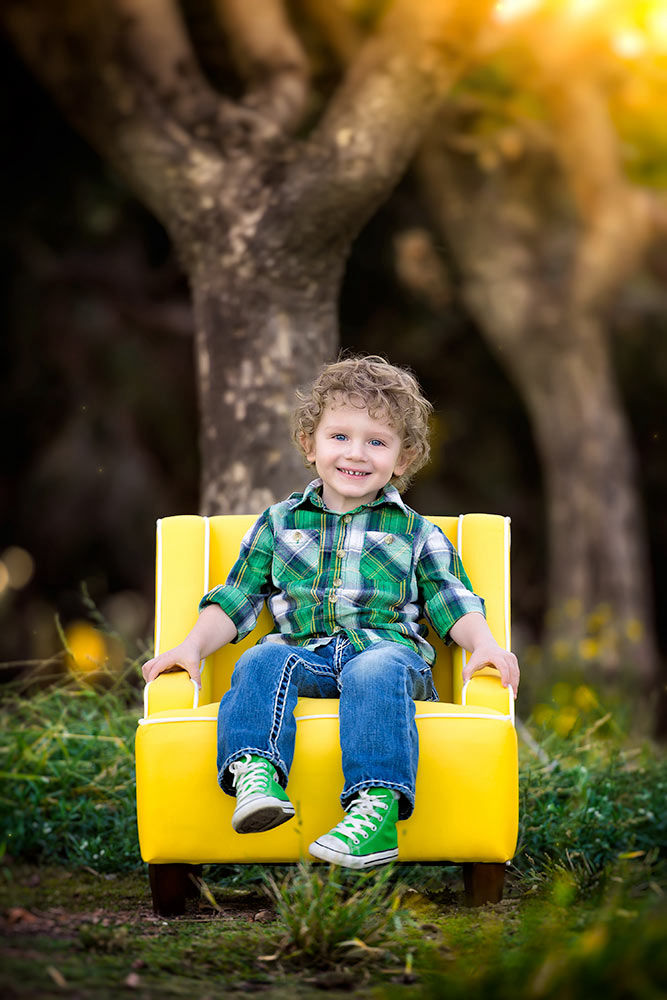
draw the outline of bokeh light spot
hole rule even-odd
[[[22,589],[29,583],[34,574],[34,558],[24,549],[17,546],[11,546],[3,552],[1,559],[8,575],[8,585],[16,590]]]
[[[85,672],[95,671],[101,669],[108,659],[108,652],[106,640],[103,634],[85,621],[74,621],[65,630],[65,636],[68,652],[67,661],[69,668]]]

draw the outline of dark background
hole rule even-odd
[[[91,613],[81,597],[84,583],[97,608],[128,641],[150,640],[153,596],[154,524],[157,516],[198,510],[197,420],[188,289],[163,230],[69,126],[5,43],[0,42],[0,113],[3,138],[1,267],[2,293],[2,459],[0,475],[0,557],[16,545],[30,554],[35,570],[25,586],[0,589],[0,661],[8,663],[49,657],[60,648],[55,615],[66,625]],[[544,608],[545,559],[542,486],[529,423],[519,399],[458,302],[455,281],[446,315],[436,316],[400,288],[394,273],[392,241],[396,230],[424,223],[409,177],[359,237],[349,262],[341,302],[341,347],[386,354],[393,362],[411,366],[436,407],[432,461],[406,497],[425,514],[483,510],[511,515],[513,524],[513,606],[515,645],[520,651],[538,639]],[[667,248],[655,250],[643,273],[629,286],[610,320],[618,378],[633,428],[650,540],[657,612],[667,597],[665,505],[667,501],[667,470],[664,458],[667,364],[664,279],[667,274]],[[662,654],[667,644],[667,621],[657,613]]]

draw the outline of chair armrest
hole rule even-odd
[[[200,691],[184,669],[176,672],[163,673],[145,685],[144,692],[144,718],[157,712],[166,710],[198,707],[200,700]]]
[[[461,705],[471,705],[488,707],[507,715],[514,721],[514,697],[511,689],[503,687],[499,673],[494,667],[484,667],[482,670],[475,672],[471,678],[463,687],[461,699]]]

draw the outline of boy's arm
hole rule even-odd
[[[502,648],[494,638],[483,615],[474,611],[460,617],[450,629],[450,635],[455,642],[471,654],[463,671],[463,682],[466,683],[476,671],[487,665],[495,667],[500,673],[503,686],[511,688],[516,699],[519,682],[519,668],[517,658],[513,653]]]
[[[194,627],[179,645],[146,662],[141,669],[146,682],[152,681],[161,673],[178,666],[186,670],[197,686],[201,687],[200,671],[199,667],[201,660],[233,640],[237,634],[237,629],[231,618],[216,604],[210,604],[202,610]]]

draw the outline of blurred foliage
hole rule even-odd
[[[14,154],[3,161],[3,221],[0,248],[4,336],[0,348],[4,414],[3,466],[0,483],[0,662],[50,657],[59,646],[56,612],[67,629],[86,617],[81,580],[126,646],[148,632],[152,608],[155,517],[197,510],[197,423],[188,290],[165,233],[66,124],[3,41],[1,116]],[[542,483],[529,420],[515,391],[461,308],[458,280],[445,247],[437,246],[450,272],[449,299],[438,316],[397,284],[392,241],[404,229],[429,225],[409,176],[358,237],[347,267],[340,308],[342,347],[382,353],[413,368],[435,405],[433,461],[414,484],[407,501],[426,512],[484,509],[510,514],[513,520],[514,632],[517,648],[526,648],[538,633],[544,613],[545,560]],[[658,603],[667,595],[667,529],[661,513],[667,501],[667,469],[659,451],[665,436],[665,353],[658,346],[665,331],[664,297],[659,290],[667,272],[665,247],[657,247],[638,278],[630,282],[611,320],[618,379],[630,412],[654,558],[653,567]],[[665,78],[664,52],[656,48],[639,52],[627,31],[645,31],[655,8],[648,2],[634,5],[620,54],[612,45],[613,35],[604,25],[602,77],[622,139],[621,151],[632,177],[661,187],[665,181],[665,118],[656,100]],[[540,138],[545,112],[527,57],[508,36],[456,90],[457,96],[479,97],[484,111],[474,117],[481,160],[488,171]],[[32,576],[20,586],[3,570],[5,553],[18,548],[32,561]],[[351,0],[346,4],[362,27],[374,24],[386,3]],[[527,31],[546,31],[560,4],[532,4]],[[49,185],[43,183],[43,162],[49,162]],[[328,84],[335,74],[327,63]]]
[[[88,865],[101,872],[124,870],[140,866],[137,837],[134,773],[134,733],[140,708],[137,664],[128,664],[121,672],[104,667],[91,674],[87,672],[89,651],[84,655],[84,673],[75,665],[72,673],[53,683],[46,682],[43,669],[5,688],[0,706],[0,849],[15,858],[43,863],[58,861],[77,866]],[[97,643],[104,641],[98,632]]]
[[[588,684],[560,682],[537,692],[534,714],[520,729],[521,828],[516,858],[508,868],[505,901],[474,910],[461,907],[460,869],[437,865],[393,866],[376,875],[310,865],[270,867],[268,897],[257,895],[267,883],[267,865],[206,865],[201,913],[197,920],[147,921],[148,891],[137,844],[132,743],[141,700],[138,661],[88,672],[91,651],[107,639],[98,621],[76,650],[77,629],[67,633],[74,660],[58,682],[43,667],[4,687],[0,707],[0,904],[20,922],[11,933],[20,942],[21,923],[56,902],[60,914],[101,905],[108,916],[100,923],[84,919],[74,952],[62,929],[47,938],[49,960],[83,996],[106,996],[107,983],[122,981],[114,962],[127,969],[130,955],[145,987],[193,995],[202,981],[213,997],[252,981],[266,989],[307,980],[324,988],[372,986],[376,996],[399,997],[409,983],[412,996],[424,997],[588,999],[603,989],[610,1000],[656,1000],[667,987],[666,822],[667,760],[663,751],[629,737],[626,715]],[[37,983],[44,964],[22,965],[21,952],[8,949],[0,982]],[[51,891],[48,863],[66,865],[76,876],[60,871]],[[131,895],[139,923],[131,925],[121,913]],[[31,955],[40,954],[41,939],[29,925]],[[264,923],[238,916],[244,900]],[[20,875],[25,862],[40,865],[40,877]],[[132,883],[121,882],[120,872],[136,872]],[[104,956],[105,969],[95,967],[94,956]],[[100,885],[84,887],[93,876]]]
[[[85,669],[75,665],[61,680],[46,682],[43,669],[7,686],[0,707],[2,777],[0,843],[15,859],[88,865],[100,871],[119,871],[138,866],[133,768],[133,735],[140,710],[140,661],[127,661],[121,670],[107,665],[91,674],[87,669],[91,647],[80,647]],[[522,752],[520,772],[521,828],[513,870],[525,884],[537,883],[559,863],[567,863],[585,879],[595,880],[625,855],[634,854],[652,865],[664,865],[667,840],[667,757],[648,744],[638,745],[629,734],[622,708],[612,710],[590,685],[559,683],[543,692],[531,717],[520,732]],[[261,865],[238,871],[237,866],[218,866],[225,885],[261,878]],[[99,645],[101,632],[92,639]]]
[[[342,964],[363,965],[387,961],[389,950],[397,945],[406,928],[416,929],[414,920],[400,905],[400,894],[392,884],[392,868],[388,867],[378,872],[352,873],[332,865],[318,868],[309,862],[301,862],[280,879],[265,875],[265,883],[271,901],[285,932],[272,959],[303,967],[314,965],[319,968],[336,967]],[[406,943],[402,941],[401,950],[405,953]]]

